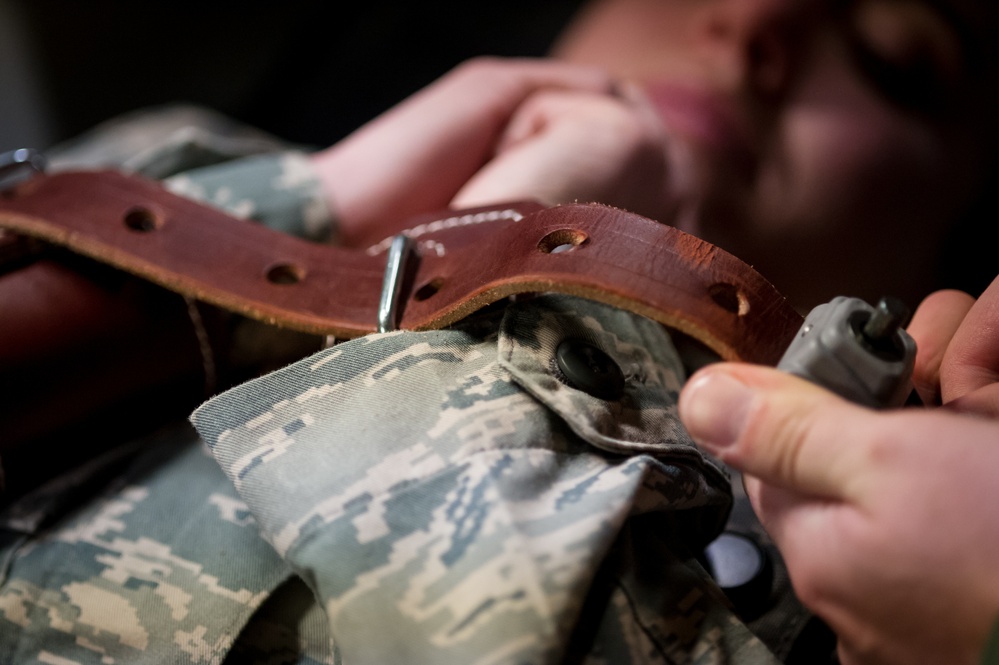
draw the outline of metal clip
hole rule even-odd
[[[0,154],[0,191],[7,189],[21,181],[36,174],[44,173],[47,163],[45,156],[39,151],[28,148],[22,148]]]
[[[32,149],[22,148],[0,154],[0,194],[18,183],[44,171],[46,166],[46,159],[42,153]],[[16,234],[4,229],[0,229],[0,276],[28,265],[41,256],[46,248],[45,243],[36,239]]]
[[[398,308],[402,285],[406,276],[408,264],[413,257],[413,240],[404,234],[397,234],[393,239],[387,253],[387,260],[378,310],[378,332],[385,332],[393,331],[397,329]]]

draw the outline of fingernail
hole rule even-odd
[[[681,419],[694,439],[710,451],[717,452],[733,444],[739,437],[744,427],[750,403],[755,391],[726,373],[709,371],[696,377],[684,388],[679,406]]]

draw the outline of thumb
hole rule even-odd
[[[854,445],[848,432],[864,428],[874,416],[872,411],[852,404],[812,383],[772,368],[734,363],[719,363],[700,370],[686,384],[679,399],[679,416],[695,441],[729,465],[768,484],[806,494],[833,499],[849,499],[855,496],[853,483],[863,477],[864,465],[862,446]]]

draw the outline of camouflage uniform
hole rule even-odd
[[[733,501],[726,473],[693,445],[677,419],[675,405],[685,372],[666,331],[658,324],[603,305],[564,296],[544,295],[490,308],[445,331],[383,333],[341,343],[212,398],[192,415],[192,428],[182,423],[113,451],[17,502],[0,515],[0,663],[290,662],[401,663],[774,663],[772,653],[739,621],[696,557],[724,525]],[[62,167],[103,161],[167,179],[169,187],[286,231],[316,237],[330,234],[331,222],[304,156],[256,135],[215,137],[190,131],[185,120],[150,147],[128,144],[129,126],[115,125],[62,152]],[[611,356],[626,378],[620,395],[608,400],[572,387],[554,360],[557,347],[568,339],[594,346]],[[98,159],[87,145],[106,149]],[[202,167],[176,175],[192,162]]]

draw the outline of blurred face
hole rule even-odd
[[[613,0],[600,4],[569,33],[556,55],[601,66],[644,83],[673,140],[673,186],[678,212],[672,223],[719,245],[752,264],[803,310],[837,295],[856,295],[872,300],[886,293],[902,297],[913,306],[934,284],[942,239],[981,187],[996,150],[997,101],[996,10],[992,0]]]

